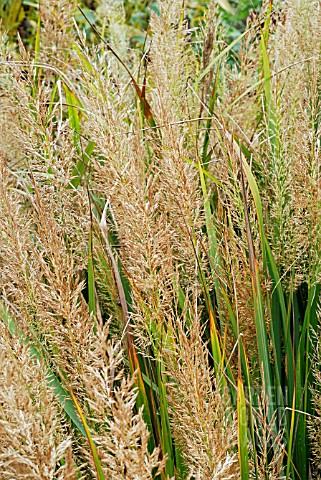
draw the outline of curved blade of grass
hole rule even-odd
[[[72,51],[76,52],[78,54],[77,55],[82,63],[82,68],[87,72],[91,73],[94,71],[94,67],[83,53],[81,49],[77,43],[75,42],[73,42],[72,47]]]
[[[77,107],[83,108],[81,103],[75,94],[67,84],[63,82],[62,85],[64,89],[68,106],[68,114],[70,123],[70,127],[74,130],[74,140],[78,148],[78,141],[79,139],[78,134],[80,131],[80,121],[79,112]]]
[[[54,394],[63,408],[66,414],[71,420],[80,432],[86,437],[86,433],[82,422],[80,421],[75,408],[75,405],[71,398],[69,393],[62,385],[58,378],[50,368],[47,368],[47,381],[48,385],[52,387]],[[36,354],[36,350],[33,346],[31,348],[35,355]],[[37,353],[38,359],[41,356]]]
[[[62,84],[65,91],[66,99],[68,106],[68,112],[70,120],[70,124],[74,131],[78,133],[80,132],[80,121],[78,107],[82,108],[82,105],[75,93],[63,82]]]
[[[264,244],[265,233],[264,232],[264,223],[262,203],[257,183],[249,165],[246,160],[241,148],[238,147],[240,157],[241,157],[242,166],[250,188],[253,200],[255,204],[260,236],[262,245]],[[265,260],[266,262],[266,256],[264,247],[262,248],[263,258],[263,266],[265,270],[266,265]]]

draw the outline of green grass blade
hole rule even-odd
[[[171,433],[170,422],[168,414],[169,410],[166,391],[165,384],[167,383],[165,373],[161,370],[164,370],[164,366],[160,359],[156,361],[157,380],[159,392],[160,418],[161,418],[161,442],[162,450],[163,454],[167,456],[166,464],[165,468],[165,472],[170,478],[174,477],[174,461],[173,442]]]
[[[92,227],[91,226],[90,231],[88,243],[88,265],[87,270],[88,292],[88,300],[89,312],[95,315],[96,311],[96,307],[95,286],[94,263],[93,258],[93,253],[92,249],[93,237]]]
[[[249,426],[252,443],[253,451],[253,455],[255,474],[257,480],[259,479],[258,455],[257,449],[257,445],[255,433],[254,411],[252,390],[252,386],[248,380],[247,392],[248,390],[248,402],[249,422]],[[248,361],[245,355],[246,369],[246,373],[245,378],[251,379]]]
[[[264,246],[265,236],[264,229],[264,225],[263,208],[258,186],[254,176],[248,163],[239,146],[238,149],[242,163],[242,167],[244,170],[245,175],[251,191],[252,197],[254,201],[255,205],[259,230],[259,234],[261,239],[263,259],[263,267],[265,270],[266,264],[266,255]]]
[[[93,460],[97,475],[98,480],[106,480],[106,477],[104,475],[99,457],[96,446],[93,440],[87,423],[80,406],[74,394],[73,394],[72,390],[69,390],[70,395],[73,401],[86,433],[87,440],[91,451]]]
[[[254,248],[254,246],[249,219],[248,207],[244,179],[244,171],[255,203],[259,228],[262,244],[264,244],[264,238],[263,215],[262,204],[257,184],[249,166],[240,148],[234,140],[236,150],[239,154],[240,159],[241,177],[241,188],[244,207],[244,211],[249,252],[249,260],[252,284],[254,308],[254,314],[260,366],[263,369],[265,385],[269,401],[269,414],[271,420],[273,413],[273,402],[272,393],[274,389],[274,383],[272,378],[269,349],[269,344],[265,320],[263,298],[260,283],[260,276]],[[262,252],[265,252],[263,247]]]
[[[58,378],[50,368],[47,368],[47,381],[48,385],[52,388],[55,396],[64,410],[66,414],[74,424],[81,433],[86,437],[86,433],[83,424],[79,419],[75,405],[69,393],[62,385]],[[33,349],[35,355],[37,350]],[[37,353],[37,355],[39,359],[40,355]]]
[[[77,135],[80,131],[80,119],[79,114],[78,107],[83,108],[81,103],[73,91],[63,82],[63,87],[65,91],[66,99],[68,106],[68,113],[70,121],[70,127],[74,130],[75,134],[74,136],[77,146],[78,144],[78,135]]]
[[[296,389],[296,397],[295,407],[298,411],[303,413],[297,413],[297,419],[295,431],[296,432],[294,449],[295,455],[294,462],[297,470],[302,478],[307,478],[308,458],[308,450],[307,439],[308,437],[307,414],[311,413],[310,395],[309,388],[309,380],[311,349],[311,342],[309,333],[311,328],[315,329],[318,323],[318,311],[319,305],[320,285],[313,285],[309,290],[307,303],[303,325],[301,329],[301,333],[297,351],[295,375]]]
[[[202,174],[208,178],[212,181],[218,186],[222,188],[224,188],[224,185],[215,177],[204,168],[198,163],[193,162],[187,158],[186,159],[187,163],[188,163],[196,168],[201,170]]]
[[[237,401],[238,431],[238,449],[240,469],[241,476],[241,480],[249,480],[249,462],[248,449],[247,426],[246,404],[245,400],[244,389],[241,379],[238,379]]]
[[[84,151],[81,150],[81,153],[82,157],[77,163],[73,169],[72,172],[70,183],[70,188],[78,188],[89,164],[90,160],[90,158],[93,152],[95,147],[95,143],[91,141],[89,141]]]
[[[295,390],[294,392],[292,402],[292,408],[290,432],[288,441],[287,450],[287,461],[286,476],[286,480],[290,479],[290,476],[292,464],[292,450],[294,438],[295,415],[295,409],[296,399]]]

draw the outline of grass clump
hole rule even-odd
[[[18,21],[12,7],[12,25],[1,24],[0,59],[0,176],[1,274],[0,321],[0,477],[11,479],[240,479],[320,478],[320,357],[319,320],[320,272],[320,60],[321,30],[319,1],[266,2],[260,11],[248,17],[246,31],[238,36],[228,31],[224,18],[233,13],[233,1],[187,6],[179,0],[160,0],[144,19],[147,31],[133,42],[133,19],[125,1],[101,1],[95,10],[70,2],[45,0],[31,15],[35,38],[15,36]]]

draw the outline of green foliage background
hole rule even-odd
[[[0,17],[10,36],[15,37],[17,30],[23,39],[25,44],[33,45],[35,35],[37,20],[37,13],[39,6],[38,2],[31,0],[2,0],[0,3]],[[235,38],[244,30],[246,19],[250,12],[259,8],[263,0],[251,0],[229,1],[223,0],[218,4],[221,4],[221,12],[223,20],[228,32],[228,36],[231,40]],[[148,29],[149,15],[151,10],[158,11],[157,1],[153,0],[125,0],[124,4],[126,12],[126,18],[127,24],[132,28],[132,44],[138,46],[144,43],[144,35],[141,34]],[[185,2],[191,28],[197,26],[203,21],[207,6],[207,1],[192,0]],[[99,5],[99,1],[86,0],[79,3],[92,21],[95,21],[95,10]],[[76,20],[86,28],[83,19],[81,15]]]

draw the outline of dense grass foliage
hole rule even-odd
[[[319,0],[266,1],[259,10],[259,2],[161,0],[157,2],[106,0],[77,3],[69,0],[41,1],[7,0],[0,5],[0,265],[0,479],[65,479],[132,480],[319,479],[321,470],[321,355],[319,313],[321,277],[321,152],[321,13]]]

